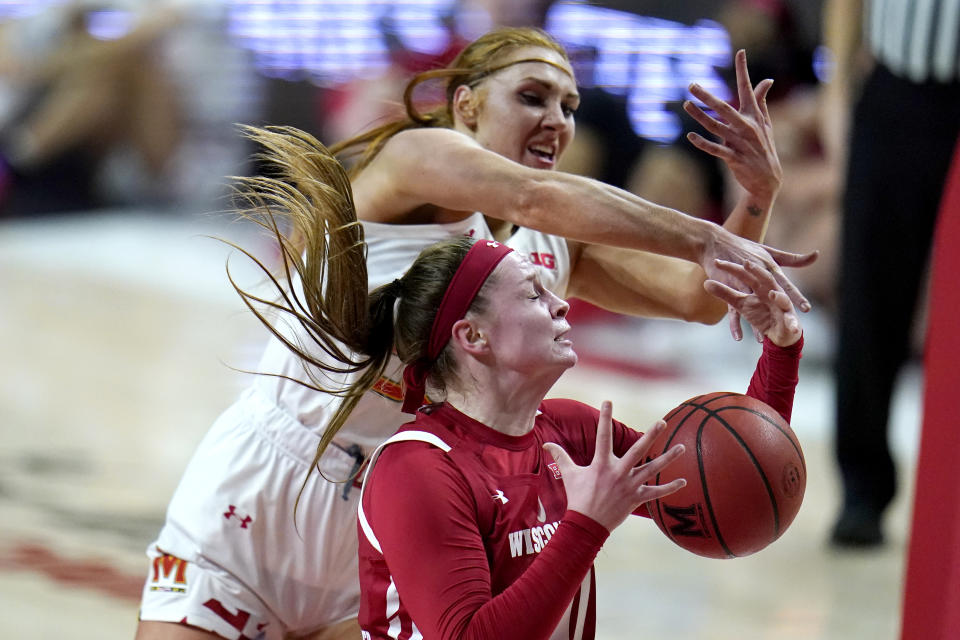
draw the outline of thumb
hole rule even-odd
[[[550,454],[560,469],[562,475],[565,475],[564,472],[575,464],[562,447],[552,442],[548,442],[543,444],[543,449]]]
[[[815,250],[804,254],[789,252],[777,249],[764,245],[764,247],[779,266],[792,267],[804,267],[809,265],[816,261],[819,256],[819,250]]]

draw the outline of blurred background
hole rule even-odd
[[[879,639],[896,637],[920,409],[922,329],[916,332],[913,354],[893,393],[892,441],[902,483],[887,524],[887,544],[866,550],[835,549],[827,541],[840,502],[839,482],[832,454],[834,313],[841,171],[821,133],[819,98],[831,71],[821,32],[821,0],[611,0],[600,2],[533,0],[23,0],[0,0],[0,520],[0,613],[10,638],[131,638],[135,627],[140,588],[147,568],[143,551],[162,525],[164,509],[190,454],[211,423],[247,382],[267,335],[242,307],[223,270],[231,252],[211,235],[270,250],[254,230],[228,216],[229,177],[257,171],[236,123],[294,125],[330,144],[355,134],[397,108],[404,82],[413,72],[447,63],[462,45],[495,25],[542,25],[569,49],[583,94],[575,139],[560,168],[598,178],[665,205],[719,222],[737,196],[735,184],[719,165],[683,139],[696,126],[680,108],[692,81],[730,98],[733,53],[745,47],[753,81],[775,78],[769,101],[785,178],[766,241],[781,249],[822,252],[816,265],[789,274],[815,305],[805,319],[806,345],[793,424],[807,453],[809,476],[805,507],[783,539],[755,557],[722,562],[693,557],[672,546],[649,522],[632,522],[614,535],[600,560],[600,637],[742,638]],[[719,389],[744,390],[760,347],[730,340],[725,323],[711,327],[616,316],[575,301],[571,315],[582,364],[563,378],[554,393],[594,403],[612,397],[617,418],[642,429],[691,395]],[[256,286],[256,273],[234,255],[230,269],[243,284]]]

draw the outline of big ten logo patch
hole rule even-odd
[[[552,270],[556,269],[556,259],[553,254],[542,252],[533,252],[529,254],[529,260],[534,264]]]
[[[561,479],[561,472],[559,467],[556,462],[552,462],[547,464],[547,466],[553,474],[554,479]]]
[[[172,555],[166,554],[153,559],[150,591],[155,591],[177,593],[185,593],[187,588],[186,571],[187,573],[188,562]]]

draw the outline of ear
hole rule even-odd
[[[461,120],[469,129],[474,130],[477,122],[479,97],[475,91],[466,85],[460,85],[455,91],[452,102],[453,113],[455,118]]]
[[[465,319],[460,319],[452,327],[452,339],[466,352],[472,355],[477,356],[482,354],[489,350],[488,341],[481,331],[470,321]]]

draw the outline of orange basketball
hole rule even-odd
[[[789,424],[773,409],[761,401],[738,393],[717,392],[688,399],[665,416],[667,427],[651,447],[649,458],[656,457],[677,443],[685,444],[686,452],[657,476],[650,484],[663,484],[679,477],[687,478],[687,485],[679,491],[647,505],[656,524],[673,542],[692,553],[711,558],[729,558],[745,556],[761,550],[780,537],[793,521],[800,508],[806,485],[806,467],[801,447]]]

